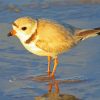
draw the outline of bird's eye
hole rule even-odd
[[[23,27],[21,28],[23,31],[27,29],[27,27]]]

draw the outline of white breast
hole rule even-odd
[[[17,30],[17,34],[16,35],[19,39],[25,48],[30,52],[37,55],[42,56],[51,56],[51,53],[45,51],[41,49],[36,46],[36,42],[37,42],[39,37],[38,37],[34,40],[32,41],[34,42],[26,43],[24,42],[29,39],[32,34],[29,35],[19,30]],[[32,30],[35,31],[37,29]],[[14,26],[13,28],[15,28]],[[34,33],[33,31],[32,33]]]
[[[22,43],[27,50],[34,54],[41,56],[50,56],[51,54],[37,47],[34,42],[32,42],[28,44],[24,43]]]

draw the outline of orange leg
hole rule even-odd
[[[58,82],[56,80],[54,84],[55,86],[55,93],[59,93],[59,89]]]
[[[52,57],[48,56],[48,75],[50,75],[50,70],[51,58]]]
[[[54,65],[53,70],[51,76],[53,78],[54,78],[54,74],[55,74],[58,63],[58,58],[55,58],[54,61]]]

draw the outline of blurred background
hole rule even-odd
[[[0,0],[0,100],[48,100],[48,99],[50,95],[48,95],[48,87],[50,84],[54,85],[51,81],[46,78],[47,72],[46,74],[47,68],[47,58],[45,57],[39,57],[30,53],[23,48],[25,47],[23,47],[18,39],[14,37],[10,38],[7,37],[7,33],[11,30],[11,23],[18,18],[24,16],[29,16],[36,19],[41,18],[45,18],[55,20],[64,25],[67,24],[71,24],[71,25],[76,27],[88,29],[96,27],[100,27],[100,0]],[[62,100],[68,100],[65,98],[63,98],[64,96],[66,97],[69,93],[72,97],[74,96],[83,100],[100,100],[100,55],[99,57],[100,51],[100,37],[98,36],[99,37],[92,38],[80,43],[77,47],[73,48],[72,50],[61,55],[60,54],[59,61],[60,63],[57,69],[55,79],[58,83],[59,91],[60,89],[59,94],[63,94],[62,95]],[[69,82],[70,78],[72,80],[77,80],[74,82]],[[75,100],[75,98],[74,98],[70,100]],[[80,80],[82,81],[77,81]],[[54,87],[53,90],[54,92]],[[40,98],[35,98],[38,97]]]

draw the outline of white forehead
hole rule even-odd
[[[35,19],[35,23],[33,27],[32,25],[32,28],[30,34],[25,33],[25,31],[23,31],[17,27],[13,25],[14,26],[12,26],[15,31],[17,32],[16,35],[21,41],[25,41],[30,38],[30,36],[36,32],[37,28],[37,21]]]

